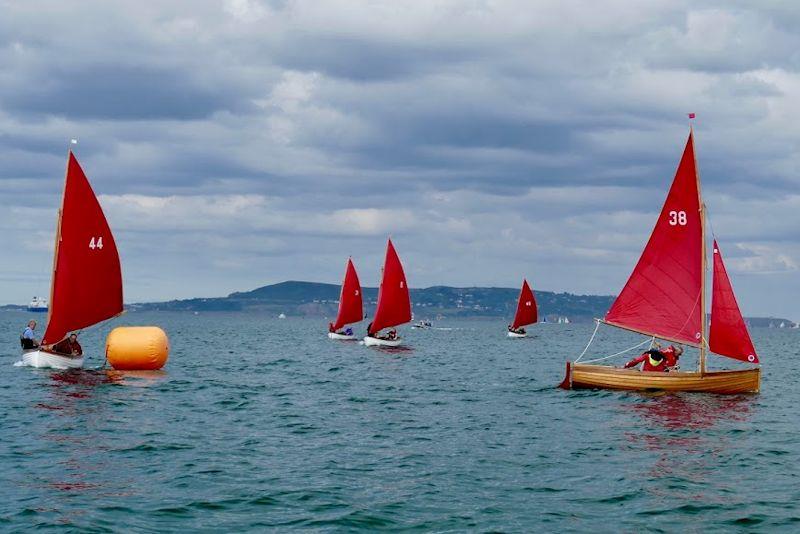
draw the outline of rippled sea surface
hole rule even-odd
[[[538,325],[533,339],[505,339],[503,321],[440,321],[433,330],[402,329],[410,348],[391,352],[326,339],[324,321],[234,314],[130,313],[115,324],[157,324],[167,331],[174,347],[164,373],[112,378],[102,371],[60,372],[16,367],[18,335],[29,314],[5,311],[0,316],[4,348],[0,353],[0,530],[24,530],[35,527],[100,531],[235,531],[297,528],[306,531],[398,530],[445,531],[718,531],[800,531],[800,475],[798,330],[758,329],[753,332],[764,367],[761,395],[722,397],[695,394],[657,395],[597,391],[567,392],[554,388],[563,377],[565,357],[576,357],[592,332],[592,325]],[[597,337],[595,355],[608,354],[637,343],[638,337],[604,328]],[[112,324],[82,335],[90,367],[101,367],[103,340]]]

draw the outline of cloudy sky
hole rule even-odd
[[[511,0],[329,0],[146,2],[0,0],[0,245],[0,302],[22,303],[49,290],[53,234],[69,138],[80,139],[75,151],[101,200],[121,250],[127,302],[221,295],[288,279],[339,282],[347,255],[352,255],[365,285],[376,285],[387,234],[393,236],[413,287],[437,284],[517,286],[525,275],[538,289],[607,294],[620,291],[654,223],[687,137],[687,112],[696,112],[697,149],[706,203],[744,312],[753,315],[776,314],[800,319],[800,193],[800,9],[795,2],[679,1],[578,2]]]

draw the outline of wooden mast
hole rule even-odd
[[[48,308],[47,321],[49,325],[52,314],[55,278],[55,274],[57,269],[59,246],[61,239],[61,232],[63,209],[64,205],[67,181],[69,170],[69,164],[71,153],[71,148],[68,149],[67,162],[65,170],[64,183],[62,190],[62,196],[60,205],[58,212],[54,247],[53,264],[51,276],[51,280],[50,295],[48,303]]]
[[[701,324],[698,366],[698,371],[702,376],[706,371],[706,358],[707,336],[706,332],[707,328],[706,301],[706,280],[707,260],[705,220],[705,206],[702,200],[702,196],[700,184],[700,178],[697,163],[697,157],[694,139],[693,127],[690,124],[690,130],[695,167],[695,172],[697,184],[698,200],[700,206],[701,240],[702,244],[701,263],[700,309],[701,319]]]

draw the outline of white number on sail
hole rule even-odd
[[[103,247],[102,236],[96,238],[92,237],[89,243],[89,248],[93,250],[97,249],[101,249],[101,251]]]
[[[678,225],[685,226],[687,223],[687,217],[686,212],[682,210],[680,211],[673,211],[675,210],[669,212],[669,225],[674,226]]]
[[[403,288],[404,287],[404,283],[402,280],[400,283],[400,288]]]
[[[525,304],[527,307],[531,307],[532,304],[531,301],[526,301]]]

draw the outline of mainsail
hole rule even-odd
[[[634,331],[696,346],[700,344],[702,336],[701,319],[703,276],[703,221],[692,134],[690,133],[685,149],[663,208],[649,240],[631,276],[605,317],[607,323]]]
[[[712,352],[735,359],[751,363],[760,363],[737,302],[716,239],[713,245],[713,277],[711,319],[709,339],[709,347]]]
[[[361,287],[359,281],[352,259],[348,259],[345,275],[342,285],[339,304],[338,314],[332,328],[336,331],[340,329],[345,325],[360,321],[364,318],[363,311],[362,296]]]
[[[511,326],[515,330],[523,326],[536,323],[538,318],[537,311],[537,306],[534,295],[526,279],[524,279],[521,291],[519,297],[515,316]]]
[[[68,161],[65,184],[56,237],[54,263],[48,323],[43,339],[45,345],[54,344],[61,340],[71,331],[87,327],[120,314],[123,310],[121,267],[115,241],[99,203],[84,173],[71,151],[68,156]]]
[[[402,265],[393,245],[389,238],[386,254],[382,278],[379,290],[377,305],[374,318],[368,329],[368,335],[373,335],[383,329],[411,321],[411,306],[409,292]]]

